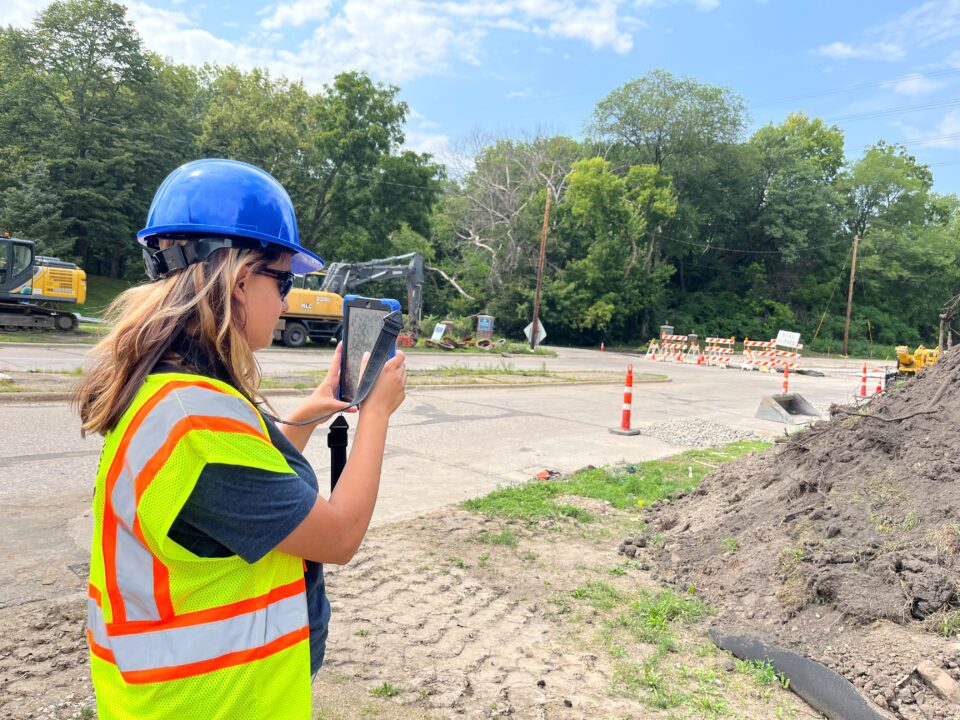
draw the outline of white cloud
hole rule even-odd
[[[708,12],[714,10],[720,6],[720,0],[694,0],[694,5],[702,12]]]
[[[835,59],[863,59],[895,61],[903,58],[905,54],[904,50],[893,44],[883,42],[857,45],[852,45],[842,42],[835,42],[821,47],[817,50],[818,54]]]
[[[283,4],[273,7],[273,14],[261,21],[261,27],[269,30],[281,28],[285,26],[299,27],[309,22],[317,22],[325,20],[329,14],[331,0],[299,0],[289,4]]]
[[[532,94],[532,90],[529,87],[522,90],[516,90],[506,93],[504,97],[507,99],[515,99],[527,97]]]
[[[867,29],[863,34],[865,41],[858,44],[836,42],[817,49],[819,54],[829,57],[845,59],[897,60],[903,58],[913,49],[933,46],[946,42],[955,41],[960,35],[960,0],[930,0],[903,13],[889,22]]]
[[[437,162],[446,163],[453,157],[453,151],[449,137],[443,134],[432,134],[413,131],[406,131],[405,136],[404,148],[420,153],[430,153]]]
[[[944,149],[960,149],[960,110],[953,110],[946,113],[933,128],[924,129],[902,123],[894,123],[903,133],[907,140],[906,144],[911,148]]]
[[[24,27],[32,24],[35,14],[43,9],[49,4],[50,0],[6,0],[0,12],[0,26],[11,25],[17,27]]]
[[[234,15],[219,16],[210,23],[201,23],[200,5],[177,5],[182,0],[171,0],[171,5],[160,7],[148,0],[120,0],[128,6],[128,17],[135,23],[147,47],[177,62],[234,64],[242,68],[265,67],[273,74],[303,80],[313,91],[345,69],[359,69],[387,82],[403,82],[425,75],[449,73],[456,64],[483,65],[485,58],[484,40],[493,32],[507,32],[584,42],[594,48],[624,54],[633,49],[633,33],[644,24],[621,11],[630,0],[332,0],[288,0],[265,7],[244,41],[228,40],[205,28],[229,28],[240,19]],[[0,13],[0,22],[24,26],[51,0],[6,0]],[[310,36],[295,46],[284,34],[291,27],[309,27]],[[669,0],[712,5],[719,0]],[[636,0],[630,7],[647,5],[648,0]]]
[[[905,95],[912,96],[916,96],[926,94],[945,87],[948,83],[930,79],[918,73],[910,73],[893,86],[894,92]]]

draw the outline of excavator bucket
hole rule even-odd
[[[817,420],[821,416],[814,407],[799,394],[792,393],[788,394],[780,394],[763,397],[757,410],[755,417],[776,422],[792,424],[800,424]]]

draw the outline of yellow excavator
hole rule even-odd
[[[59,307],[64,304],[83,304],[86,300],[86,273],[75,264],[50,257],[36,255],[34,241],[11,237],[6,234],[0,238],[0,330],[45,329],[68,331],[75,329],[78,323],[77,315]]]
[[[366,283],[400,279],[405,280],[407,287],[406,333],[415,339],[419,336],[422,307],[422,294],[424,263],[422,256],[417,253],[409,253],[404,255],[360,262],[333,262],[323,271],[296,277],[287,299],[288,311],[282,314],[274,332],[274,339],[288,347],[302,347],[308,338],[314,343],[329,344],[331,339],[340,340],[342,336],[343,314],[343,296],[352,293]]]

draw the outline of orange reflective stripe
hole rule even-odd
[[[104,514],[102,533],[106,590],[110,601],[113,621],[123,622],[126,618],[125,607],[116,577],[116,541],[117,523],[111,501],[115,484],[121,472],[126,456],[126,451],[136,432],[150,411],[170,393],[175,390],[184,387],[195,386],[219,392],[223,391],[210,383],[199,382],[173,381],[165,385],[145,402],[136,413],[124,432],[105,480]]]
[[[309,627],[305,626],[256,648],[234,652],[212,659],[183,665],[147,670],[129,671],[121,674],[127,683],[134,684],[154,683],[182,679],[205,673],[252,662],[275,654],[309,638]]]
[[[88,586],[88,596],[93,599],[96,603],[98,607],[102,607],[102,598],[100,590],[90,583]]]
[[[90,646],[91,653],[102,660],[109,662],[115,665],[116,661],[112,651],[96,643],[93,638],[93,635],[89,627],[86,632],[89,648]]]
[[[114,636],[128,635],[151,631],[160,628],[166,629],[196,625],[227,619],[265,608],[272,603],[305,592],[305,580],[301,578],[286,585],[278,587],[263,595],[222,606],[179,615],[165,621],[130,621],[120,624],[113,622],[106,625],[109,635]]]

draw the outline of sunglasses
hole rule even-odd
[[[293,272],[264,267],[254,271],[255,273],[273,278],[278,281],[278,287],[281,299],[285,299],[292,288],[295,276]]]

